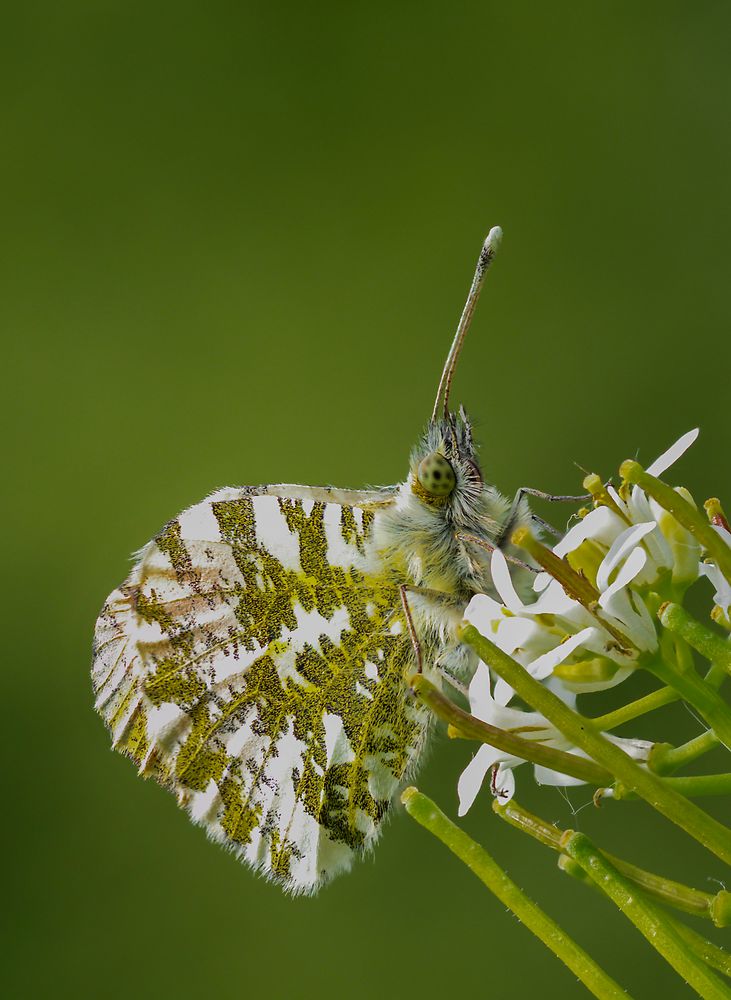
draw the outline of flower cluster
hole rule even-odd
[[[542,571],[534,581],[535,601],[525,604],[517,594],[505,556],[498,549],[493,553],[491,571],[496,597],[477,595],[469,604],[465,618],[497,646],[520,663],[537,680],[541,680],[573,708],[577,694],[603,690],[621,683],[640,665],[658,655],[657,609],[664,600],[681,600],[686,588],[701,576],[706,576],[716,589],[715,602],[727,616],[731,605],[731,587],[715,565],[701,562],[701,547],[692,534],[637,486],[617,490],[593,476],[585,480],[595,503],[551,550],[585,583],[590,599],[579,600],[563,582]],[[492,679],[487,665],[480,664],[470,684],[469,695],[471,712],[476,718],[561,750],[577,751],[540,715],[510,704],[515,694],[505,681]],[[512,769],[523,761],[486,745],[480,748],[459,779],[458,790],[461,816],[470,808],[488,772],[492,770],[492,792],[508,800],[515,790]],[[693,444],[698,432],[690,431],[645,470],[652,476],[661,476]],[[541,784],[582,784],[576,779],[536,765],[535,778]],[[634,758],[644,762],[652,745],[640,740],[622,740],[609,736]],[[686,489],[676,489],[682,498],[695,506]],[[731,538],[726,526],[716,525],[718,531]]]

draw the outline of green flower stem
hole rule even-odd
[[[669,688],[662,688],[604,715],[589,720],[597,730],[605,732],[610,731],[625,723],[666,705],[670,704],[681,699],[677,692]]]
[[[723,796],[731,794],[731,773],[702,775],[660,778],[665,786],[686,797],[691,798],[709,796]],[[613,797],[618,800],[638,797],[634,791],[629,791],[623,787],[621,783],[614,784]]]
[[[731,955],[723,949],[709,941],[670,914],[664,914],[666,919],[692,952],[706,964],[727,976],[731,976]],[[558,865],[561,870],[597,891],[602,892],[599,887],[576,861],[564,854],[559,854]]]
[[[627,993],[597,965],[591,957],[578,945],[509,878],[486,851],[449,820],[433,802],[412,786],[403,792],[402,799],[408,814],[445,844],[521,922],[539,938],[580,980],[594,996],[603,1000],[627,1000]]]
[[[571,709],[553,693],[533,678],[524,668],[478,632],[473,626],[463,622],[459,630],[460,638],[474,649],[480,658],[508,683],[521,698],[553,724],[572,744],[587,753],[591,758],[611,772],[626,788],[634,792],[727,863],[731,864],[731,831],[665,784],[660,778],[639,766],[633,759],[595,730],[589,722]]]
[[[731,990],[687,946],[669,919],[638,891],[583,834],[568,830],[562,838],[561,846],[564,852],[581,866],[592,879],[612,900],[643,935],[696,992],[705,1000],[730,1000]]]
[[[682,938],[695,955],[707,965],[728,977],[731,977],[731,954],[708,940],[686,925],[670,915],[666,915],[676,933]]]
[[[666,660],[657,659],[647,664],[646,668],[665,685],[674,689],[687,702],[694,707],[724,745],[731,750],[731,708],[713,687],[707,684],[705,680],[697,673],[692,664],[672,665]]]
[[[613,864],[622,875],[640,887],[650,896],[666,905],[694,916],[712,921],[718,926],[731,925],[731,894],[723,890],[714,895],[697,890],[643,869],[603,851],[604,856]],[[506,804],[494,799],[493,810],[502,819],[552,849],[560,852],[563,831],[555,826],[547,823],[518,804],[514,799]]]
[[[663,481],[647,473],[638,462],[630,460],[624,462],[620,468],[620,474],[626,482],[637,485],[675,517],[678,522],[692,534],[713,559],[727,580],[731,581],[731,549],[698,510]]]
[[[443,694],[421,674],[415,674],[410,681],[411,687],[421,700],[439,717],[450,724],[454,733],[464,738],[480,741],[511,755],[549,768],[601,787],[612,783],[614,779],[609,771],[592,761],[574,754],[548,747],[537,741],[525,739],[510,732],[499,729],[479,720],[462,710]]]
[[[673,603],[666,603],[659,609],[658,616],[663,626],[686,641],[692,647],[715,666],[731,675],[731,643],[694,618],[680,605]],[[711,684],[715,678],[706,677],[706,681]]]
[[[669,775],[697,759],[720,745],[720,741],[712,730],[709,730],[699,736],[677,747],[667,744],[655,744],[651,750],[648,759],[648,766],[654,772],[660,775]]]

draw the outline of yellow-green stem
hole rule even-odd
[[[692,617],[682,606],[670,602],[661,606],[658,616],[663,626],[684,640],[693,648],[713,664],[727,673],[731,675],[731,642]],[[707,682],[713,683],[713,678],[706,677]],[[716,682],[713,686],[719,686]]]
[[[664,904],[691,915],[712,921],[718,926],[731,925],[731,894],[724,890],[714,895],[689,887],[660,875],[648,871],[616,857],[605,851],[601,851],[626,878],[639,886],[649,895]],[[541,819],[519,805],[514,799],[504,804],[495,798],[492,809],[502,819],[546,846],[560,852],[563,830]]]
[[[662,777],[661,779],[665,786],[682,795],[689,798],[713,796],[724,796],[731,795],[731,773],[670,777]],[[634,791],[628,791],[619,782],[614,785],[614,798],[618,800],[638,797]]]
[[[712,730],[709,730],[699,736],[677,747],[667,744],[655,744],[650,752],[648,759],[648,767],[660,776],[669,775],[684,766],[693,762],[701,756],[719,746],[720,742]]]
[[[674,929],[696,956],[706,963],[705,964],[731,978],[731,954],[722,948],[709,941],[685,924],[669,915],[666,916]]]
[[[577,944],[509,878],[486,851],[446,817],[436,804],[412,786],[403,792],[402,799],[408,813],[419,823],[433,834],[475,874],[491,892],[573,972],[594,996],[603,1000],[627,1000],[627,993],[597,965],[595,961]]]
[[[636,927],[648,941],[704,1000],[730,1000],[731,990],[687,946],[667,916],[642,895],[591,842],[584,834],[568,830],[561,839],[562,850],[579,865]]]
[[[693,954],[707,965],[727,976],[731,976],[731,955],[723,949],[709,941],[670,914],[665,914],[666,919]],[[558,865],[561,870],[601,894],[601,890],[579,864],[570,857],[564,854],[559,854]]]
[[[589,720],[597,730],[605,732],[610,731],[629,721],[679,700],[680,696],[673,690],[669,688],[662,688],[606,714]]]
[[[706,683],[691,664],[671,665],[668,661],[657,659],[648,664],[647,669],[665,685],[672,688],[697,711],[714,732],[718,738],[727,748],[731,749],[731,709],[715,689]]]

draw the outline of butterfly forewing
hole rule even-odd
[[[387,497],[296,486],[222,490],[177,517],[146,547],[125,584],[110,595],[97,624],[93,674],[98,708],[111,729],[115,746],[136,760],[140,770],[175,790],[192,817],[254,866],[295,891],[312,891],[373,844],[392,795],[418,755],[427,725],[427,715],[409,699],[404,677],[414,661],[396,585],[384,578],[369,555],[373,523]]]

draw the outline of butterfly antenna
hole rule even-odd
[[[443,408],[445,416],[448,412],[448,404],[452,381],[464,340],[469,329],[474,311],[489,267],[499,246],[502,236],[501,227],[492,227],[483,245],[469,292],[441,377],[431,419],[434,423],[438,414],[440,403],[443,399]]]

